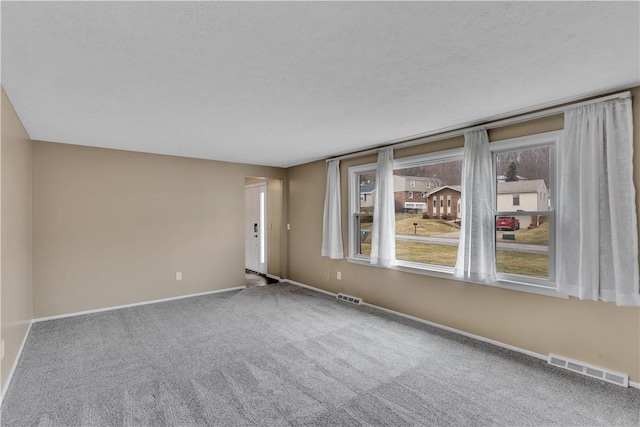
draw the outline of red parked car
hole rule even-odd
[[[504,216],[498,216],[496,219],[496,230],[516,230],[520,229],[520,224],[518,219],[514,217]]]

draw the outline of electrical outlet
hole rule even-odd
[[[287,230],[290,230],[291,228],[290,224],[287,224]]]
[[[0,360],[3,360],[5,355],[5,341],[3,338],[0,343]]]
[[[337,280],[341,280],[342,278],[341,272],[339,271],[337,271]]]
[[[182,272],[176,272],[176,280],[178,281],[182,280]]]

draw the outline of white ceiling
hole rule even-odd
[[[640,84],[640,3],[576,2],[471,2],[257,2],[42,2],[2,2],[2,83],[32,139],[219,160],[286,167],[391,141],[570,97]]]

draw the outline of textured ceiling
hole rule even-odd
[[[639,3],[577,2],[471,2],[303,2],[251,3],[175,2],[2,2],[2,83],[32,139],[286,167],[557,100],[640,84]]]

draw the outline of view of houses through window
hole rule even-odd
[[[400,261],[450,267],[455,266],[459,236],[460,212],[460,188],[462,164],[462,158],[457,158],[435,163],[427,159],[421,164],[394,170],[394,197],[396,216],[396,259]],[[416,193],[410,190],[416,188]]]
[[[553,259],[550,255],[549,243],[552,239],[554,214],[551,193],[552,184],[553,145],[514,144],[507,142],[491,144],[494,158],[495,203],[496,270],[502,280],[520,281],[519,276],[548,282],[553,279]],[[422,264],[427,268],[454,267],[456,262],[461,220],[461,188],[462,156],[460,150],[455,156],[435,157],[427,155],[397,160],[394,172],[394,197],[396,217],[396,257],[400,265]],[[366,256],[370,254],[373,208],[376,195],[375,163],[357,174],[357,181],[360,193],[360,203],[355,212],[357,240],[355,255]]]
[[[363,173],[357,175],[357,183],[360,192],[359,205],[355,216],[357,239],[358,243],[357,248],[357,254],[370,256],[371,246],[371,233],[373,218],[375,196],[376,194],[376,175],[375,170]]]
[[[549,255],[550,226],[553,218],[551,191],[551,177],[552,151],[550,146],[527,148],[510,148],[506,151],[501,151],[498,144],[494,156],[496,176],[496,200],[495,211],[496,233],[496,264],[497,272],[509,275],[520,275],[546,279],[552,278],[552,259]]]

